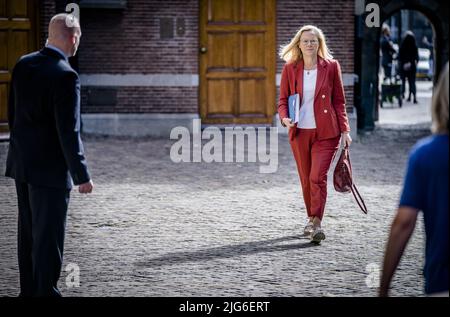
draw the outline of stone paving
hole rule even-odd
[[[72,190],[66,235],[64,267],[74,262],[80,269],[80,287],[68,287],[65,282],[71,272],[62,272],[60,287],[65,296],[375,296],[377,290],[370,286],[371,268],[381,264],[386,239],[399,196],[408,150],[418,138],[429,133],[424,130],[379,129],[351,145],[351,153],[355,179],[369,209],[369,214],[365,215],[359,210],[351,194],[336,193],[329,180],[329,196],[323,225],[328,238],[318,247],[301,235],[305,219],[305,214],[294,161],[285,135],[279,135],[279,167],[276,173],[260,175],[258,163],[173,163],[168,155],[174,140],[85,137],[85,147],[96,187],[93,194],[85,197]],[[16,255],[16,196],[12,180],[0,176],[0,296],[14,296],[18,294],[18,275]],[[421,217],[393,282],[392,296],[421,296],[423,287],[421,269],[423,265],[423,225]],[[7,143],[0,143],[0,170],[4,170]]]
[[[379,108],[379,117],[378,126],[387,128],[403,126],[403,128],[411,126],[416,127],[420,124],[423,126],[429,123],[431,116],[431,111],[430,102],[432,95],[432,82],[421,80],[416,82],[417,96],[419,103],[415,104],[411,101],[403,100],[402,108],[399,108],[397,100],[395,98],[393,103],[386,102],[383,108]],[[406,83],[406,96],[407,96],[409,89]]]
[[[364,135],[350,147],[355,180],[369,210],[366,216],[358,208],[351,194],[335,193],[329,174],[328,199],[323,226],[328,238],[319,245],[313,245],[302,234],[305,218],[298,177],[286,135],[279,135],[277,173],[260,174],[258,163],[173,163],[168,155],[175,140],[84,137],[86,151],[95,186],[94,193],[85,197],[72,190],[67,226],[64,262],[60,285],[63,296],[376,296],[377,267],[381,264],[389,227],[395,213],[409,149],[420,138],[428,134],[429,118],[424,120],[423,107],[429,105],[429,96],[418,95],[422,107],[405,105],[401,115],[391,109],[382,109],[383,120],[372,134]],[[17,205],[13,180],[0,176],[0,296],[15,296],[19,293],[16,242]],[[424,235],[422,216],[417,226],[393,281],[391,296],[421,296],[423,292]],[[2,142],[0,146],[0,171],[4,171],[8,143]],[[73,263],[79,267],[79,288],[70,284]]]

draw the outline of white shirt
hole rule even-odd
[[[297,127],[305,129],[312,129],[316,128],[316,125],[314,113],[314,98],[317,76],[317,68],[313,70],[304,70],[303,75],[303,93],[301,105],[299,113],[299,121]]]

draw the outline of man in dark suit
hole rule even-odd
[[[75,55],[80,41],[81,31],[78,21],[71,15],[60,14],[53,17],[49,25],[49,37],[45,48],[20,58],[13,70],[8,109],[8,118],[10,130],[10,139],[6,170],[6,175],[15,179],[18,201],[18,253],[20,277],[20,296],[61,296],[57,286],[62,264],[66,217],[70,191],[73,185],[79,185],[79,193],[92,193],[93,185],[88,170],[80,135],[80,84],[77,72],[73,70],[67,58]]]

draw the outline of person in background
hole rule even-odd
[[[392,69],[393,56],[396,52],[390,37],[390,29],[388,25],[384,24],[383,23],[382,30],[381,50],[382,52],[382,65],[384,73],[384,80],[391,79]]]
[[[399,56],[400,72],[402,80],[402,98],[404,98],[405,91],[406,89],[405,85],[406,79],[408,80],[409,90],[409,94],[407,100],[408,102],[411,101],[411,95],[413,95],[413,102],[417,105],[416,90],[416,73],[417,65],[419,58],[418,53],[418,49],[413,31],[407,31],[405,36],[400,46],[399,51]]]
[[[433,95],[432,106],[432,135],[419,141],[412,149],[409,158],[407,170],[398,210],[392,225],[385,253],[382,276],[379,293],[380,296],[387,296],[392,278],[402,255],[414,229],[419,210],[423,212],[426,239],[425,250],[425,266],[423,271],[425,279],[425,294],[432,296],[449,296],[449,182],[448,178],[449,170],[449,64],[447,63]]]

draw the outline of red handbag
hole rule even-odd
[[[344,193],[352,192],[354,197],[360,208],[367,215],[367,208],[356,186],[353,181],[352,176],[352,170],[349,153],[348,145],[345,145],[342,151],[334,171],[333,178],[334,187],[336,191]]]

